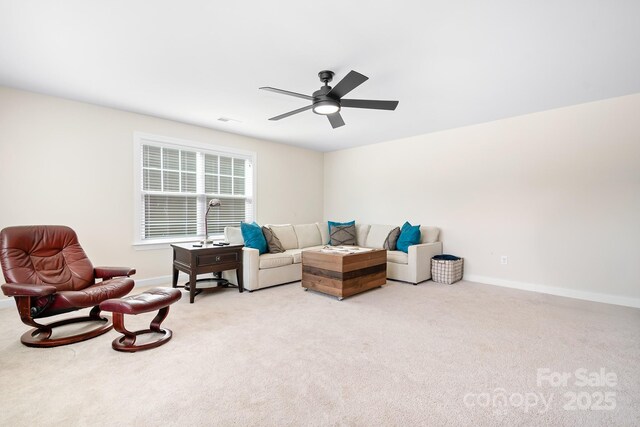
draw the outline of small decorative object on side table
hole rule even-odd
[[[243,293],[242,249],[244,245],[223,245],[213,244],[195,245],[191,243],[187,244],[172,244],[173,252],[173,268],[172,285],[174,288],[178,287],[177,283],[179,270],[189,275],[189,283],[183,287],[189,290],[190,299],[190,303],[193,303],[196,295],[200,293],[203,289],[197,289],[196,285],[198,274],[212,273],[220,273],[224,271],[235,269],[239,292]],[[215,280],[223,280],[218,278],[212,278]]]

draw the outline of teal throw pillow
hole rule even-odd
[[[259,254],[263,254],[267,252],[267,243],[261,228],[256,222],[250,223],[241,222],[241,231],[244,241],[244,245],[249,248],[259,249]]]
[[[416,244],[420,243],[421,234],[420,229],[420,225],[412,226],[409,222],[405,222],[401,229],[401,231],[396,244],[396,249],[403,252],[408,253],[408,247]]]
[[[353,221],[344,222],[340,222],[328,221],[328,226],[329,236],[331,236],[332,230],[333,227],[340,226],[355,226],[355,220],[351,220]],[[331,244],[330,242],[327,243]]]

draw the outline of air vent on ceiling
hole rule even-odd
[[[241,123],[241,121],[239,120],[223,116],[218,118],[218,121],[225,122],[230,122]]]

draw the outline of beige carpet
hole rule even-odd
[[[298,283],[244,294],[230,289],[198,296],[192,306],[185,297],[173,306],[165,325],[174,330],[174,339],[158,349],[132,354],[117,353],[109,348],[115,331],[83,343],[51,349],[30,349],[19,344],[19,337],[25,329],[13,308],[0,309],[0,426],[65,425],[108,426],[119,425],[297,425],[581,425],[640,425],[640,310],[464,282],[449,286],[429,282],[416,286],[391,281],[387,286],[341,301],[301,289]],[[615,385],[577,387],[575,370],[583,368],[588,372],[601,370],[616,375]],[[537,368],[573,374],[566,386],[552,387],[545,380],[540,387],[536,384]],[[151,315],[129,317],[131,328],[149,323]],[[580,406],[571,411],[570,393],[582,393]],[[547,409],[540,401],[534,406],[534,394],[550,401]],[[613,410],[593,410],[598,403]]]

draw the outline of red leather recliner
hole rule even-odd
[[[5,295],[14,297],[22,322],[35,328],[22,335],[21,342],[27,346],[38,347],[50,347],[69,344],[96,337],[110,330],[113,326],[109,318],[101,317],[99,305],[103,300],[122,297],[131,291],[135,283],[129,276],[135,274],[135,269],[119,267],[94,267],[80,245],[76,234],[71,228],[64,226],[9,226],[0,232],[0,261],[6,283],[0,287]],[[96,321],[100,324],[93,329],[68,336],[52,337],[52,329],[58,326],[87,321]],[[36,323],[34,319],[42,318],[77,310],[92,307],[89,316],[66,319],[46,325]]]

